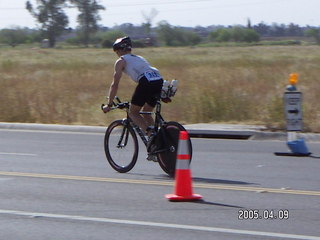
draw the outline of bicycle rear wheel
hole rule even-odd
[[[159,138],[158,141],[157,145],[163,146],[163,150],[160,150],[158,154],[157,153],[158,158],[158,162],[163,171],[167,173],[168,175],[173,177],[175,173],[176,161],[178,148],[179,138],[180,131],[186,131],[186,130],[182,125],[177,122],[172,121],[167,123],[162,127],[164,131],[163,130],[165,137],[164,139]],[[190,162],[191,162],[192,156],[192,145],[190,137],[188,140],[188,146],[190,158]]]
[[[137,137],[134,131],[130,126],[130,125],[126,123],[122,120],[116,120],[110,124],[105,133],[104,146],[106,157],[108,161],[112,168],[121,173],[125,173],[129,171],[133,168],[136,163],[138,156],[138,142]]]

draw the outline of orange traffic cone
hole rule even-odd
[[[192,180],[190,166],[190,156],[187,142],[189,138],[187,131],[180,131],[177,159],[176,163],[175,178],[175,194],[166,194],[165,196],[168,200],[173,201],[194,201],[202,199],[202,196],[198,194],[193,194],[192,189]]]

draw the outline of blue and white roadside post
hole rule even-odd
[[[307,156],[311,154],[309,151],[303,138],[298,138],[296,133],[302,131],[303,127],[302,108],[302,93],[298,91],[296,85],[298,81],[298,73],[291,73],[289,79],[289,84],[286,88],[284,95],[285,114],[286,118],[287,128],[287,144],[292,153],[291,155],[298,156]]]

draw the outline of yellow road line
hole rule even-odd
[[[48,174],[33,173],[17,172],[6,172],[0,171],[0,176],[25,177],[39,178],[54,179],[70,180],[83,181],[104,182],[117,183],[126,183],[148,185],[169,186],[173,186],[174,182],[172,181],[163,181],[141,180],[130,179],[112,178],[93,177],[83,176],[62,175]],[[304,190],[284,189],[268,188],[250,187],[244,187],[240,186],[219,184],[203,183],[193,183],[194,188],[226,190],[237,191],[259,192],[264,193],[266,192],[271,193],[292,194],[301,195],[320,196],[320,191],[310,191]]]

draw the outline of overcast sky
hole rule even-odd
[[[159,21],[166,20],[169,24],[178,26],[188,26],[231,25],[237,24],[246,25],[248,17],[253,25],[262,22],[267,24],[278,23],[288,24],[293,23],[303,26],[309,25],[314,26],[320,26],[320,0],[160,0],[97,0],[101,5],[105,6],[106,10],[99,13],[102,19],[99,23],[105,26],[111,27],[117,24],[128,23],[139,25],[145,21],[145,16],[152,17],[154,27]],[[35,28],[37,24],[35,20],[25,8],[25,4],[26,0],[0,0],[0,29],[15,26]],[[73,28],[77,25],[76,21],[76,17],[78,13],[75,9],[70,9],[66,11],[69,17],[70,22],[69,26]],[[153,17],[152,12],[158,12]],[[31,0],[33,4],[37,0]]]

